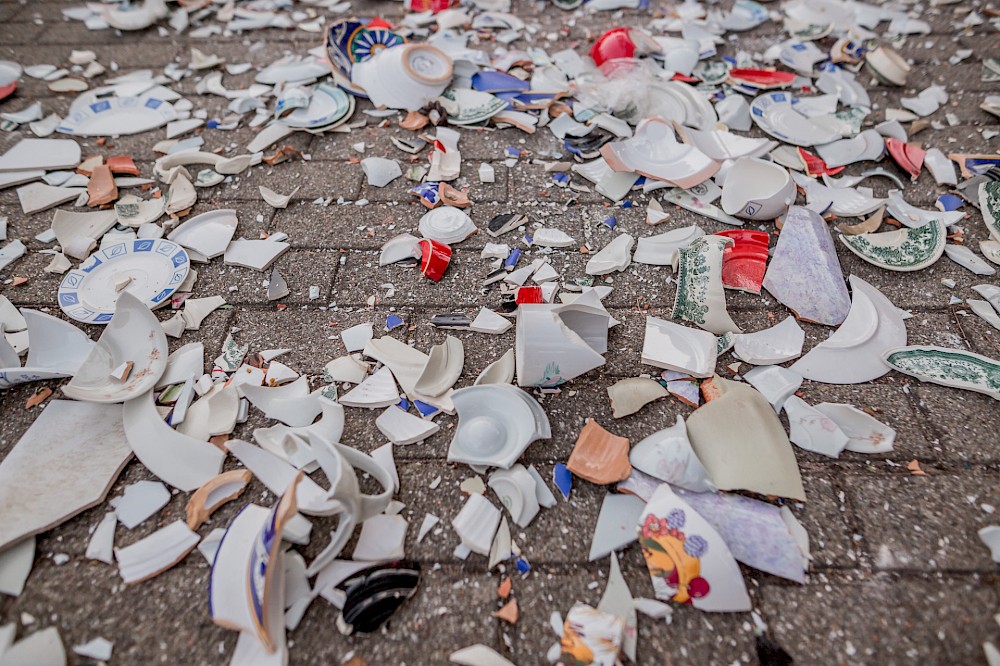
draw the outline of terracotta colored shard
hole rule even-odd
[[[911,175],[911,179],[915,180],[919,177],[926,153],[919,145],[905,142],[895,138],[887,138],[885,141],[889,153],[896,163]]]
[[[723,250],[722,280],[725,288],[743,291],[756,294],[760,294],[768,257],[768,247],[770,236],[767,232],[745,229],[734,229],[720,232],[716,235],[726,236],[733,239],[734,243]]]
[[[118,199],[118,191],[110,168],[106,165],[99,165],[94,167],[87,189],[89,198],[88,202],[88,206],[92,207],[113,202]]]
[[[911,475],[918,476],[927,476],[926,472],[923,471],[918,461],[915,459],[910,461],[907,465],[907,469],[910,471]]]
[[[113,174],[126,174],[135,176],[139,176],[140,172],[138,168],[135,164],[131,156],[123,155],[118,156],[108,157],[107,164]]]
[[[292,146],[286,145],[284,147],[278,148],[274,154],[262,158],[263,162],[271,166],[290,160],[294,157],[303,158],[303,154]]]
[[[502,581],[497,590],[497,593],[500,599],[506,600],[509,596],[512,590],[512,580],[508,577]]]
[[[516,624],[519,618],[519,609],[516,599],[512,599],[500,609],[493,614],[496,618],[500,619],[510,624]]]
[[[472,202],[466,193],[442,181],[438,187],[438,194],[441,201],[446,205],[459,208],[465,208],[470,206]]]
[[[39,405],[49,398],[53,393],[52,388],[44,387],[33,394],[25,403],[25,409],[31,409]]]
[[[600,485],[607,485],[627,478],[632,470],[629,460],[629,439],[611,434],[599,425],[594,419],[588,419],[577,440],[566,466],[574,475]]]
[[[418,131],[426,126],[430,121],[427,116],[416,111],[410,111],[404,119],[399,122],[399,126],[404,129],[415,131]]]
[[[864,221],[860,223],[852,225],[842,224],[838,224],[838,230],[842,233],[849,235],[860,235],[877,231],[881,225],[885,214],[885,207],[883,206]]]

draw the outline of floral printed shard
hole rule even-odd
[[[732,239],[717,235],[708,235],[697,239],[685,248],[679,249],[677,255],[677,288],[671,319],[688,321],[717,335],[729,332],[741,332],[727,311],[722,275],[724,249],[733,243]]]

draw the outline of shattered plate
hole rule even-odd
[[[1000,401],[1000,362],[985,356],[961,350],[926,345],[920,346],[899,347],[886,351],[882,357],[885,364],[892,369],[926,382],[983,393]]]
[[[69,271],[59,285],[58,298],[60,308],[73,319],[89,324],[107,324],[115,314],[115,304],[120,294],[126,292],[138,298],[152,310],[171,302],[169,297],[184,283],[190,269],[190,260],[185,250],[175,243],[162,239],[141,239],[112,245],[96,252],[81,264],[80,268]]]
[[[78,136],[116,136],[136,134],[157,128],[177,119],[176,111],[170,102],[150,97],[108,97],[83,106],[77,106],[72,109],[70,115],[55,128],[57,132]]]
[[[840,240],[852,252],[871,264],[890,270],[903,272],[920,270],[934,264],[943,254],[947,239],[947,231],[943,222],[935,220],[918,227],[879,233],[855,235],[841,235]]]

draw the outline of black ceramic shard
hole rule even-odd
[[[492,236],[497,237],[528,222],[528,216],[523,214],[501,214],[492,218],[487,225],[487,232]]]
[[[369,633],[375,631],[385,623],[407,599],[413,596],[420,581],[420,565],[413,561],[403,560],[369,568],[359,572],[347,579],[338,587],[346,593],[345,602],[337,626],[345,635],[356,632]]]

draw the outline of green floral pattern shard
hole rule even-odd
[[[1000,363],[986,357],[959,350],[934,347],[908,347],[892,352],[885,357],[885,362],[894,369],[921,380],[991,394],[1000,399]]]
[[[678,282],[672,315],[673,320],[685,320],[701,326],[705,325],[708,312],[707,300],[711,267],[708,257],[708,252],[712,251],[710,242],[703,237],[697,239],[685,248],[679,249],[678,272]]]
[[[1000,241],[1000,181],[990,181],[980,185],[979,194],[981,212],[985,223],[992,238],[997,241]]]
[[[932,221],[922,226],[877,234],[841,235],[840,239],[846,246],[863,259],[874,265],[895,270],[906,271],[918,270],[935,262],[943,252],[946,239],[946,229],[940,221]]]

